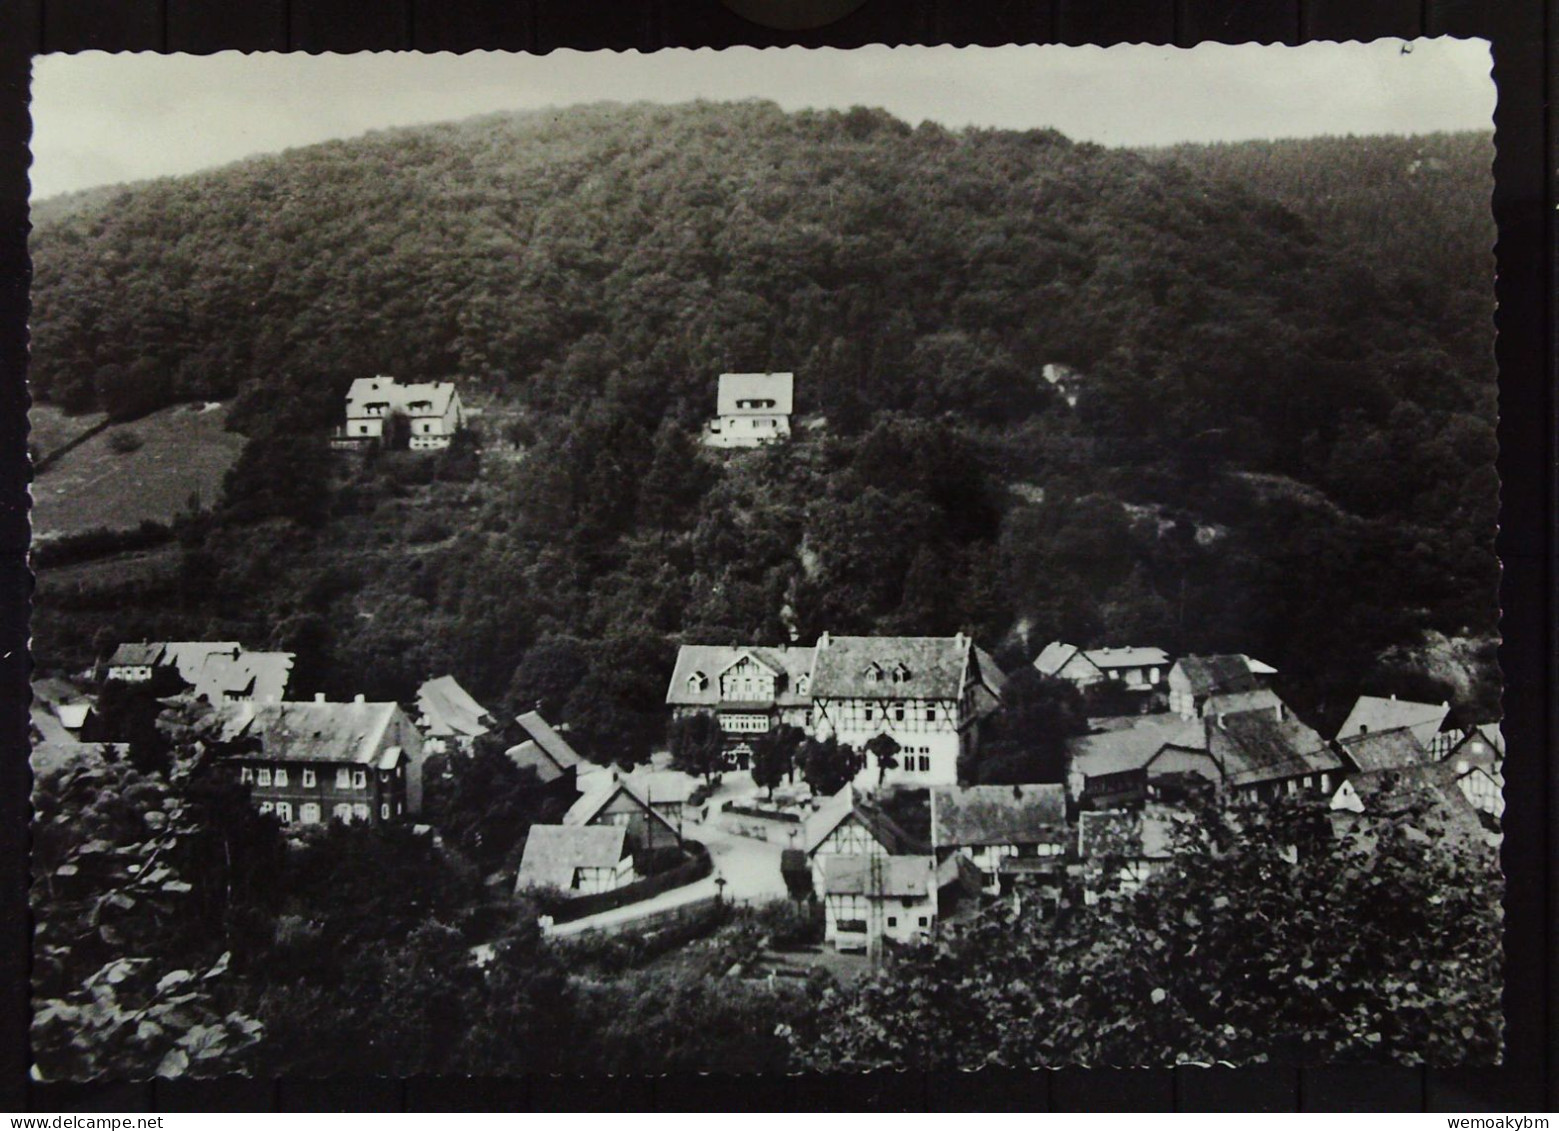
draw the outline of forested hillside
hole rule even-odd
[[[34,232],[33,393],[63,407],[129,416],[175,400],[235,398],[228,422],[250,439],[213,514],[179,521],[180,571],[124,587],[40,582],[37,645],[43,662],[82,664],[111,638],[210,634],[299,650],[298,690],[405,696],[418,679],[447,669],[491,701],[548,702],[609,755],[640,755],[658,733],[669,655],[679,639],[776,639],[791,631],[973,631],[1023,661],[1048,638],[1254,653],[1285,669],[1298,702],[1329,711],[1367,675],[1404,692],[1426,691],[1423,663],[1381,674],[1380,654],[1433,648],[1442,637],[1489,641],[1495,628],[1493,368],[1485,137],[1131,153],[1071,142],[1056,133],[912,128],[877,110],[795,114],[750,104],[588,107],[406,130],[308,148],[57,208]],[[455,381],[488,408],[478,445],[435,457],[333,458],[323,443],[350,379],[370,373]],[[800,409],[827,422],[785,448],[715,461],[693,445],[722,370],[793,369]],[[1359,185],[1393,150],[1429,154],[1417,170]],[[1050,363],[1080,375],[1074,410],[1041,377]],[[1489,653],[1470,694],[1490,708]]]

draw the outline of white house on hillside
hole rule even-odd
[[[456,386],[451,382],[399,384],[394,377],[381,376],[355,379],[346,396],[344,430],[336,435],[339,441],[351,445],[384,439],[387,420],[398,413],[406,417],[410,425],[409,445],[414,451],[447,447],[455,433],[464,427],[466,415]]]
[[[790,417],[793,410],[793,373],[725,373],[720,376],[717,403],[717,416],[706,425],[703,441],[708,447],[739,448],[755,447],[790,436]]]

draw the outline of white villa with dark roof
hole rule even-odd
[[[722,448],[752,448],[787,438],[791,433],[790,419],[793,409],[794,373],[725,373],[720,375],[717,402],[717,416],[706,424],[703,441],[706,446]]]
[[[750,739],[782,723],[808,729],[811,724],[811,673],[815,658],[814,648],[683,645],[679,651],[666,699],[676,718],[696,713],[714,714],[724,732],[728,751],[736,755],[751,752]]]
[[[385,439],[386,421],[397,414],[405,416],[410,424],[409,447],[414,450],[427,450],[447,447],[455,433],[464,427],[466,416],[457,388],[450,382],[401,384],[393,377],[382,375],[354,380],[347,394],[345,404],[345,425],[335,438],[348,446]]]
[[[293,653],[247,651],[238,642],[222,641],[126,642],[118,646],[106,665],[107,679],[129,682],[148,682],[159,668],[173,668],[191,689],[189,695],[213,705],[241,702],[277,703],[284,699],[294,661]]]
[[[825,633],[818,642],[811,680],[814,732],[823,739],[832,736],[863,751],[876,736],[886,733],[898,743],[897,766],[882,773],[871,754],[856,783],[867,789],[878,784],[956,785],[960,757],[978,745],[980,722],[999,707],[1006,680],[992,658],[961,633],[950,637],[835,637]]]

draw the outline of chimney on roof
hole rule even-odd
[[[824,631],[819,638],[817,647],[821,649],[829,646],[830,640],[830,634],[826,631]]]
[[[354,703],[358,703],[360,704],[365,702],[365,695],[362,693],[357,693],[354,697]]]
[[[1368,734],[1369,728],[1367,724],[1361,723],[1359,726],[1359,734],[1362,735]]]
[[[1394,701],[1397,699],[1397,695],[1394,691],[1390,695],[1390,699]]]
[[[1021,800],[1023,796],[1021,784],[1015,784],[1013,786],[1013,795],[1015,800]]]
[[[326,699],[325,693],[316,691],[314,699],[315,703],[324,703]]]

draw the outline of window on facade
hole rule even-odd
[[[345,803],[340,803],[333,806],[332,813],[333,818],[346,822],[351,821],[352,811],[352,805]]]
[[[875,709],[873,705],[868,704],[863,707],[863,717],[866,722],[872,722],[875,716]]]
[[[251,767],[245,767],[240,769],[240,781],[244,784],[251,784],[254,780],[254,773]]]
[[[923,928],[928,927],[928,919],[925,915],[918,918],[918,925]]]
[[[893,708],[893,717],[895,721],[901,722],[905,720],[905,706],[902,704],[896,704]]]
[[[389,803],[381,803],[380,812],[381,819],[388,819],[390,815],[389,807]]]
[[[342,767],[337,770],[336,774],[335,787],[338,789],[345,789],[350,788],[351,782],[351,773],[348,768]]]
[[[277,786],[287,786],[289,783],[289,774],[286,768],[277,768],[274,772],[274,784]]]
[[[930,722],[934,722],[936,719],[936,710],[934,706],[929,706],[925,708],[925,721]]]
[[[355,820],[367,820],[370,815],[370,810],[368,804],[358,803],[352,806],[352,815]]]
[[[280,820],[285,823],[290,823],[293,817],[292,804],[285,802],[277,802],[275,811]]]
[[[890,927],[897,927],[897,917],[893,916],[889,916],[887,919],[887,925]]]
[[[260,768],[257,773],[257,781],[260,786],[270,786],[272,783],[272,775],[270,769],[266,768]]]
[[[317,824],[320,820],[320,808],[318,803],[304,803],[301,807],[300,815],[301,819],[304,824]]]
[[[315,787],[317,783],[315,770],[305,768],[302,772],[302,784],[304,788],[311,788]]]
[[[354,789],[361,789],[366,787],[366,774],[364,770],[359,769],[353,771],[352,780],[352,785]]]
[[[914,907],[915,900],[913,897],[902,897],[902,905],[906,908]]]
[[[268,814],[272,812],[274,807],[271,802],[261,802],[258,807],[261,814]]]

